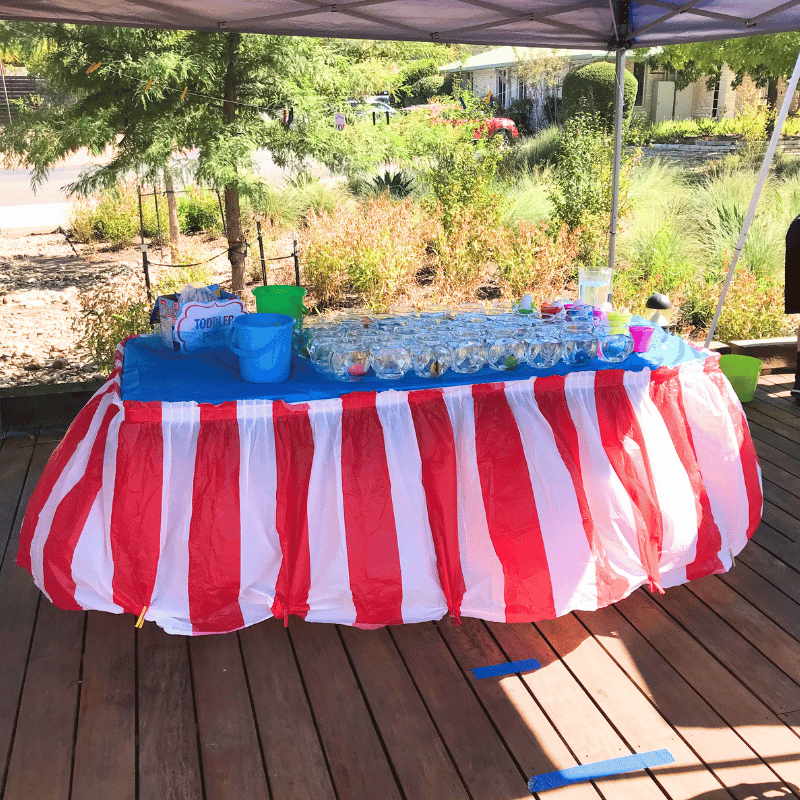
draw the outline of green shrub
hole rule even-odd
[[[612,130],[614,123],[614,105],[616,93],[616,81],[615,66],[609,62],[602,61],[590,64],[568,72],[564,78],[562,92],[564,114],[567,119],[586,113],[596,115],[607,130]],[[630,120],[637,92],[638,82],[632,73],[626,70],[625,77],[623,114],[626,122]]]
[[[80,297],[80,313],[75,319],[73,325],[78,338],[78,346],[91,360],[99,370],[110,374],[114,365],[114,356],[117,344],[130,336],[148,332],[150,328],[149,317],[151,306],[147,299],[143,278],[138,271],[118,281],[102,284],[83,293]]]
[[[560,128],[554,125],[540,131],[533,136],[521,139],[503,160],[502,170],[512,175],[515,171],[531,170],[537,167],[556,164],[561,144],[560,133]]]
[[[767,338],[791,335],[797,322],[783,314],[783,285],[777,278],[766,276],[757,276],[747,270],[742,270],[736,274],[728,293],[714,337],[720,341]],[[722,287],[722,281],[700,281],[689,284],[679,309],[678,324],[697,333],[705,332],[711,322]]]
[[[73,328],[77,335],[79,347],[101,371],[108,373],[113,369],[116,345],[131,336],[150,332],[150,314],[153,303],[147,299],[146,289],[141,271],[137,270],[111,282],[101,284],[80,294],[80,312],[73,322]],[[210,283],[212,276],[209,267],[203,266],[184,269],[166,270],[152,288],[153,297],[163,294],[169,294],[192,282]]]
[[[552,173],[548,170],[533,170],[524,172],[508,183],[505,189],[505,203],[506,209],[503,216],[504,223],[512,225],[520,221],[524,221],[536,224],[549,219],[553,212],[553,204],[550,196],[551,192]]]
[[[77,237],[86,243],[101,241],[107,242],[116,248],[122,248],[133,243],[140,230],[137,195],[133,187],[120,185],[104,192],[84,202],[75,205],[71,213],[70,224]]]
[[[219,204],[219,199],[216,193],[210,190],[193,186],[185,193],[180,195],[178,199],[178,215],[181,232],[185,234],[205,232],[215,236],[222,234],[222,222]]]
[[[326,303],[341,302],[350,294],[358,300],[376,305],[387,304],[403,295],[412,285],[416,274],[426,261],[428,247],[439,231],[437,223],[409,198],[396,203],[384,195],[365,202],[361,207],[345,206],[338,209],[335,215],[325,211],[310,211],[301,244],[301,261],[303,265],[305,282],[318,302]]]

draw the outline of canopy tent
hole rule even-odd
[[[320,0],[223,0],[214,4],[199,0],[0,0],[0,19],[241,32],[347,38],[429,41],[474,44],[616,50],[617,97],[614,145],[613,198],[609,243],[609,264],[614,267],[622,137],[622,107],[624,88],[624,53],[632,47],[648,47],[800,30],[800,0],[541,0],[347,0],[333,3]],[[779,136],[800,76],[799,56],[754,191],[707,340],[711,340],[766,178]]]
[[[615,50],[727,38],[800,29],[800,0],[630,0],[420,0],[346,0],[332,3],[319,0],[223,0],[215,4],[200,0],[0,0],[0,18],[39,21],[243,32],[349,38],[440,41],[457,43]]]

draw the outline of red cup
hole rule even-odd
[[[648,350],[654,329],[651,325],[629,325],[629,330],[633,340],[633,352],[642,353]]]

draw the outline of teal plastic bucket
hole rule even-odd
[[[233,319],[230,350],[238,356],[241,377],[244,381],[259,383],[286,381],[289,376],[294,318],[283,314],[267,313],[241,314]]]
[[[737,396],[741,402],[750,402],[754,399],[754,395],[762,365],[762,361],[753,357],[736,354],[721,355],[719,362],[720,369],[728,379]]]

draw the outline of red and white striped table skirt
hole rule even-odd
[[[122,402],[119,391],[123,350],[120,346],[116,371],[78,416],[50,460],[31,499],[23,525],[18,563],[31,572],[37,586],[59,607],[142,614],[173,634],[226,633],[274,616],[371,627],[465,615],[495,621],[534,621],[606,606],[645,584],[656,590],[727,570],[759,523],[762,505],[760,471],[742,408],[713,357],[674,368],[630,372],[610,370],[498,383],[409,391],[357,392],[335,399],[293,404],[258,399],[219,404]]]

